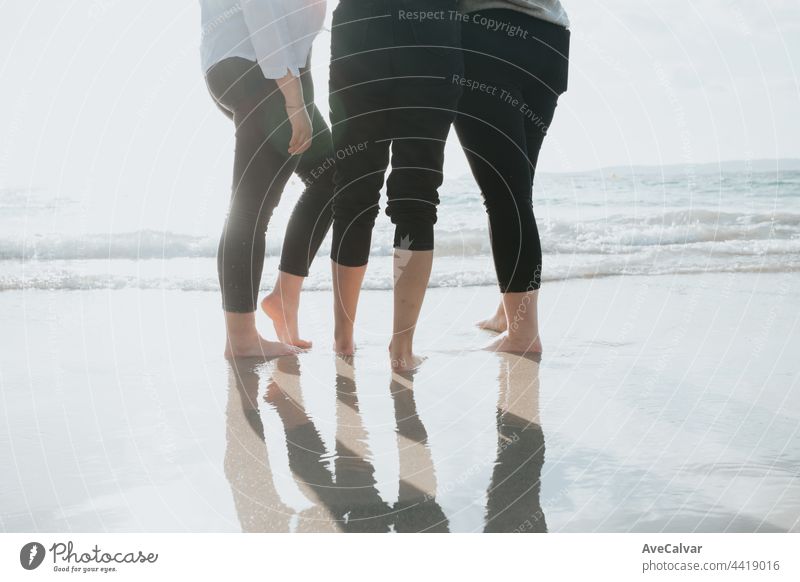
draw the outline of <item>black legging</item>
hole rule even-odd
[[[331,117],[337,160],[332,250],[331,259],[342,265],[356,267],[368,263],[372,231],[379,209],[379,196],[391,155],[391,172],[387,181],[387,213],[395,227],[394,247],[412,250],[432,250],[445,144],[456,110],[461,88],[450,83],[450,76],[464,72],[458,42],[460,25],[454,20],[420,21],[408,16],[409,8],[455,11],[457,0],[341,0],[334,13],[332,32],[330,82]]]
[[[308,275],[310,265],[330,227],[332,216],[331,200],[333,196],[333,161],[331,135],[328,126],[314,105],[313,85],[310,73],[305,69],[300,73],[305,101],[313,126],[313,139],[311,148],[300,156],[290,156],[287,151],[292,131],[285,108],[285,102],[275,80],[264,78],[257,63],[241,58],[236,57],[226,59],[213,66],[206,74],[207,85],[216,103],[234,122],[236,131],[232,197],[217,255],[218,273],[225,311],[246,313],[255,311],[265,253],[265,234],[271,216],[292,173],[297,173],[306,186],[290,217],[283,244],[279,269],[284,272],[304,277]]]
[[[570,31],[565,28],[512,10],[493,9],[469,14],[469,21],[462,25],[465,72],[463,78],[454,78],[464,89],[455,123],[457,133],[483,197],[489,219],[492,251],[501,292],[524,292],[538,289],[541,283],[542,255],[540,240],[532,206],[532,188],[539,152],[555,111],[558,97],[567,87]],[[496,31],[486,24],[491,20],[519,27],[520,34],[511,37],[505,31],[510,28],[503,27]]]

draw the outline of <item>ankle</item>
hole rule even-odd
[[[279,303],[284,306],[287,305],[295,305],[299,304],[299,295],[295,295],[276,288],[264,299],[270,302]]]
[[[281,292],[279,288],[276,288],[264,297],[262,301],[262,308],[282,309],[285,305],[287,303],[285,295]]]
[[[389,347],[389,351],[393,354],[401,355],[402,354],[411,354],[413,351],[413,338],[401,337],[394,337],[390,343]]]
[[[517,342],[534,342],[540,339],[538,329],[532,329],[530,328],[517,326],[517,327],[510,326],[507,333],[507,337],[511,340]]]
[[[243,339],[250,339],[259,337],[259,334],[254,325],[252,326],[234,326],[226,328],[226,334],[229,339],[234,339],[238,340]]]
[[[337,327],[334,331],[334,340],[338,343],[342,343],[351,342],[353,338],[353,328],[351,327],[342,329]]]

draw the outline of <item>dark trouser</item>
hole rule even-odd
[[[342,0],[334,12],[330,85],[331,120],[337,160],[332,252],[331,259],[345,266],[362,266],[368,262],[372,230],[379,208],[379,195],[391,157],[392,170],[387,181],[387,214],[395,226],[394,247],[413,250],[432,250],[434,245],[433,231],[439,198],[445,142],[455,113],[461,88],[450,83],[450,77],[464,70],[458,46],[460,24],[454,20],[419,21],[407,15],[415,10],[456,10],[456,0]]]
[[[301,78],[307,109],[313,125],[312,147],[300,156],[290,156],[287,151],[292,132],[285,108],[285,101],[274,79],[265,79],[257,63],[237,57],[222,60],[206,73],[206,82],[215,101],[226,114],[233,119],[236,129],[232,197],[217,256],[219,278],[225,312],[255,312],[265,253],[265,235],[269,220],[291,175],[296,172],[306,186],[294,209],[286,230],[279,267],[281,271],[304,277],[330,226],[332,217],[331,200],[333,196],[333,160],[331,136],[328,126],[314,105],[314,94],[310,72],[303,70]]]
[[[464,79],[470,82],[462,95],[455,127],[474,176],[481,190],[489,219],[492,250],[501,292],[524,292],[538,289],[541,283],[542,255],[540,240],[532,206],[532,186],[540,149],[553,117],[559,95],[567,89],[570,30],[514,11],[499,9],[470,14],[470,19],[462,28],[465,68]],[[504,30],[489,31],[479,15],[517,27],[525,33],[510,37]]]
[[[520,426],[517,418],[507,419],[503,417],[514,415],[498,413],[498,453],[487,495],[486,523],[484,533],[544,533],[548,531],[540,499],[541,485],[541,473],[545,457],[545,443],[542,428],[535,424]]]

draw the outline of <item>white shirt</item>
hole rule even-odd
[[[204,72],[225,58],[241,57],[258,63],[265,77],[273,79],[283,78],[289,71],[297,77],[300,68],[306,66],[314,38],[322,28],[326,11],[326,0],[200,0],[202,28],[201,41],[201,59]]]

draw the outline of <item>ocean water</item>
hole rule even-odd
[[[622,168],[570,174],[540,174],[535,184],[534,203],[544,251],[544,280],[651,274],[661,275],[712,272],[786,272],[800,270],[800,170],[766,170],[743,163],[717,167]],[[8,188],[0,190],[0,290],[29,289],[81,289],[154,288],[215,291],[217,286],[214,256],[226,206],[226,192],[179,193],[168,196],[104,196],[102,191],[80,192]],[[447,178],[441,190],[436,255],[432,287],[493,285],[495,281],[485,213],[479,191],[470,176]],[[392,225],[382,212],[375,229],[370,267],[364,284],[367,289],[390,289],[392,284],[391,251]],[[268,232],[264,288],[271,284],[285,225],[301,185],[295,181],[289,185]],[[330,289],[327,238],[307,284],[307,290]]]

